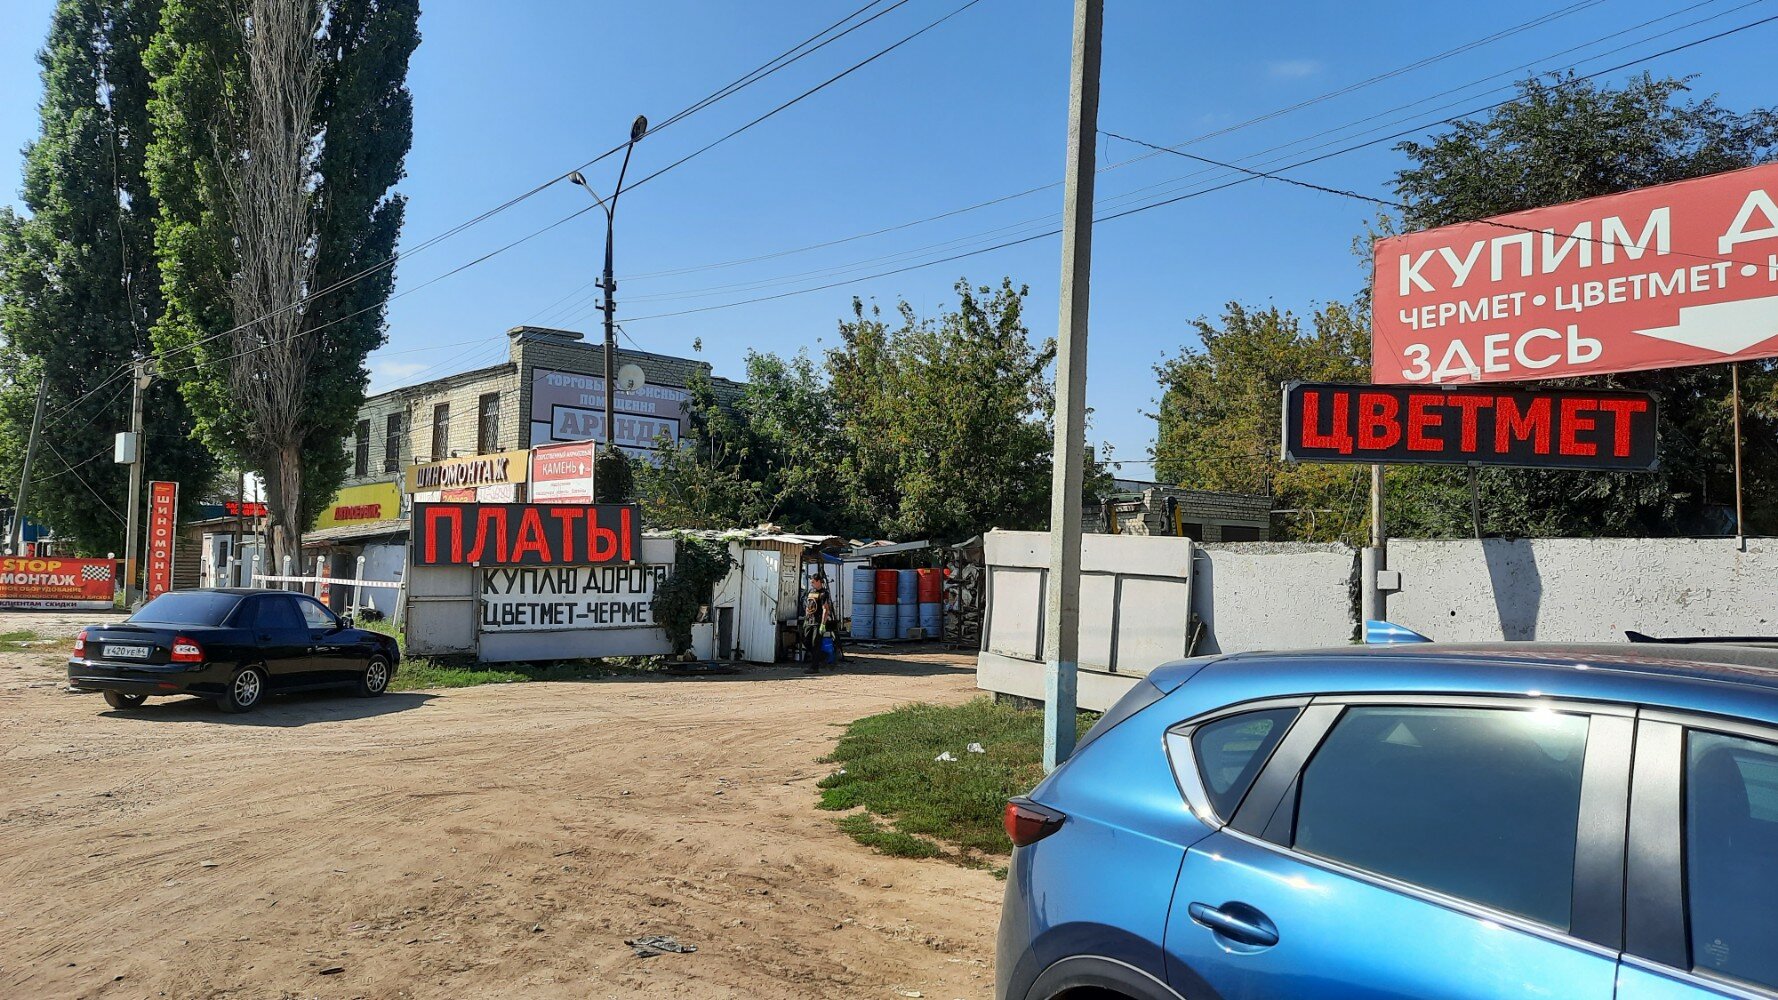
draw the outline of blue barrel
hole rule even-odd
[[[928,638],[936,638],[942,630],[942,603],[923,603],[918,606],[919,623]]]
[[[876,605],[874,571],[869,564],[854,566],[852,573],[850,591],[851,603],[855,608],[861,604],[866,604],[872,606]]]
[[[854,605],[850,621],[850,636],[855,639],[872,639],[876,637],[876,605]]]
[[[919,626],[919,607],[916,603],[897,605],[897,628],[896,637],[904,639],[909,638],[911,631]]]
[[[918,602],[918,573],[910,568],[898,572],[897,604],[901,606],[916,606]]]
[[[897,605],[877,605],[875,620],[875,637],[879,639],[893,639],[898,637],[899,633],[897,628],[898,620]]]

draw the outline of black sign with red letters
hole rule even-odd
[[[537,566],[579,566],[635,563],[642,557],[641,516],[634,504],[582,504],[466,503],[415,503],[413,513],[413,562],[418,565]]]
[[[1284,456],[1287,461],[1477,465],[1610,471],[1651,471],[1657,464],[1657,400],[1651,393],[1610,390],[1542,390],[1486,387],[1419,387],[1291,382],[1284,387]]]

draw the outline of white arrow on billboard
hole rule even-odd
[[[1685,307],[1679,310],[1679,323],[1674,326],[1637,330],[1637,334],[1728,355],[1737,354],[1778,335],[1778,296]]]

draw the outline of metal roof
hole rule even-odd
[[[307,532],[303,536],[303,546],[355,541],[406,533],[411,525],[408,519],[403,518],[344,525]]]

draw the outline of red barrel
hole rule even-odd
[[[924,604],[941,602],[943,599],[941,570],[934,568],[923,568],[917,570],[918,578],[918,602]]]
[[[876,573],[875,581],[876,601],[877,605],[886,605],[893,606],[897,605],[898,585],[898,571],[891,569],[878,569]]]

